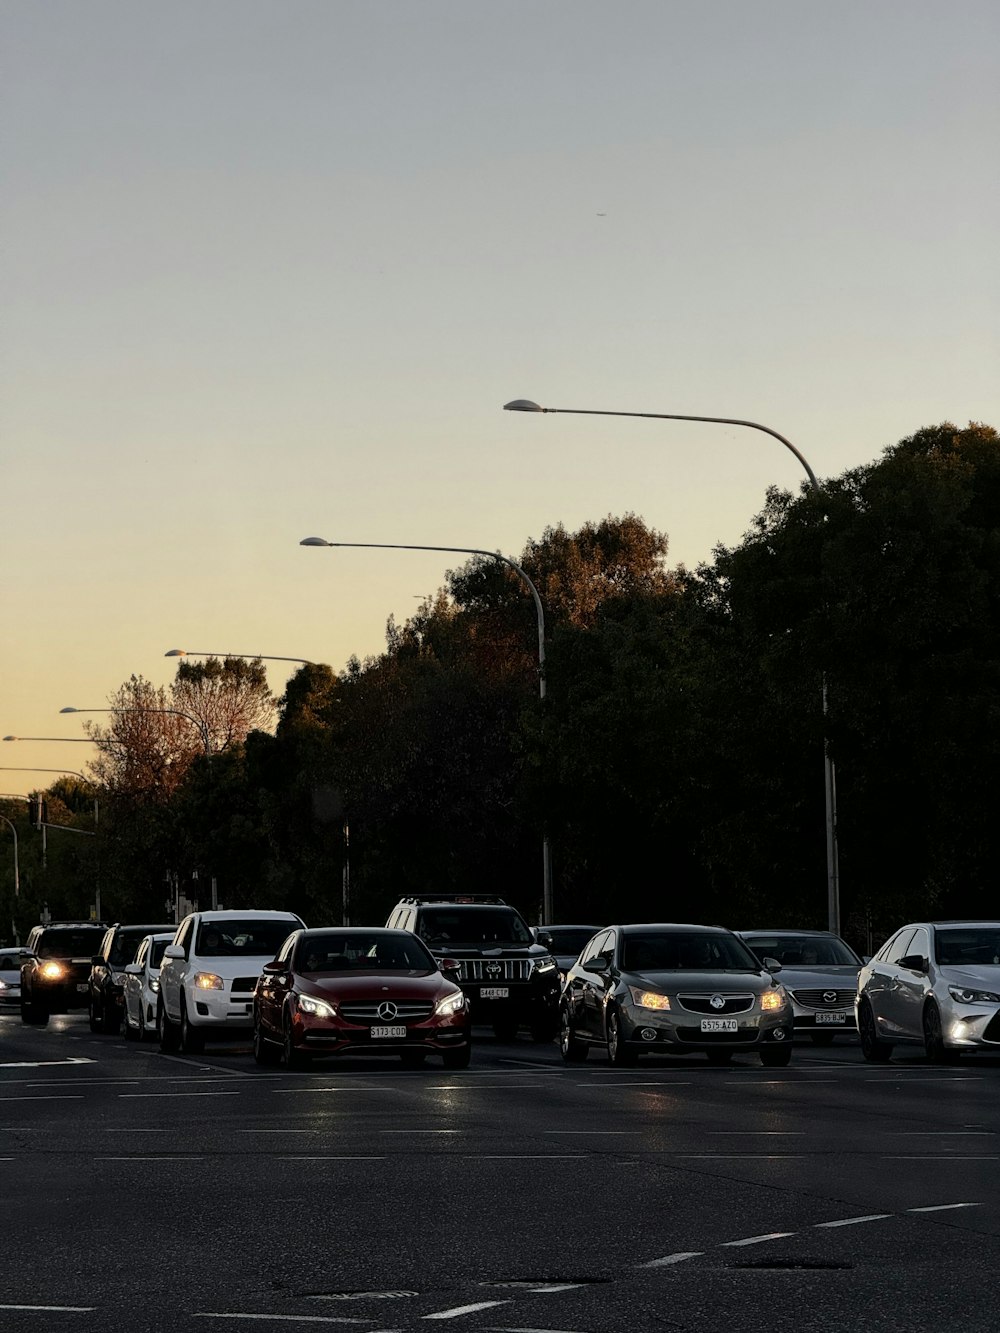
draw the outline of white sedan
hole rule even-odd
[[[125,967],[123,1034],[126,1040],[136,1039],[140,1041],[156,1035],[160,964],[165,947],[174,939],[174,932],[145,935],[139,943],[135,961]]]

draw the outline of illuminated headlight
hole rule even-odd
[[[956,986],[949,986],[949,993],[952,998],[961,1003],[968,1004],[993,1004],[1000,1003],[1000,994],[992,991],[967,988]]]
[[[0,992],[4,991],[8,989],[7,983],[0,979]]]
[[[199,972],[194,974],[193,980],[195,987],[200,989],[223,990],[225,989],[224,983],[221,977],[216,974],[204,972]]]
[[[630,985],[628,988],[634,1004],[640,1008],[663,1011],[670,1010],[671,1006],[669,997],[656,992],[646,991]]]
[[[158,978],[150,978],[149,985],[150,990],[154,993],[158,993],[160,989],[160,984]]]
[[[298,1001],[298,1009],[303,1013],[322,1018],[333,1018],[337,1015],[334,1006],[320,999],[310,996],[299,996]]]
[[[557,965],[555,959],[549,956],[535,958],[533,961],[534,970],[538,972],[549,972],[557,969]]]
[[[52,980],[62,978],[65,974],[66,970],[63,964],[53,961],[48,961],[43,964],[41,970],[42,977]]]
[[[460,993],[447,995],[435,1003],[434,1011],[435,1015],[445,1015],[457,1013],[463,1011],[467,1005],[464,993]]]
[[[761,994],[760,1001],[762,1011],[767,1012],[783,1009],[787,1001],[786,993],[783,987],[777,987],[765,991]]]

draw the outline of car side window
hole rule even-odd
[[[612,931],[604,931],[595,936],[586,949],[580,961],[581,965],[603,954],[608,953],[608,947],[612,935]]]
[[[899,931],[884,951],[881,961],[891,964],[897,963],[909,950],[907,946],[916,933],[913,927],[907,927]]]
[[[194,922],[194,918],[189,918],[185,923],[176,941],[179,947],[183,948],[186,959],[189,954],[189,948],[193,934]]]
[[[299,937],[293,934],[286,939],[276,957],[276,961],[286,962],[290,959],[292,951],[296,942]]]
[[[912,939],[907,946],[905,954],[917,954],[924,958],[930,958],[930,944],[928,931],[924,928],[918,928],[914,933]]]
[[[144,966],[149,947],[149,941],[144,939],[141,944],[134,960],[137,965]]]

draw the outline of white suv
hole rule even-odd
[[[288,911],[214,911],[190,913],[180,924],[173,942],[165,949],[160,968],[157,1025],[161,1051],[202,1052],[207,1035],[252,1029],[253,994],[264,964],[273,960],[289,934],[305,927],[301,919]]]

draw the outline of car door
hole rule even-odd
[[[126,965],[125,977],[123,985],[124,1001],[124,1021],[137,1023],[141,1030],[143,1022],[143,995],[146,982],[146,963],[150,949],[149,939],[144,939],[140,946],[132,966],[141,970],[131,973]]]
[[[293,951],[299,938],[299,934],[294,934],[284,941],[275,961],[285,964],[286,970],[279,975],[263,972],[257,984],[256,1002],[261,1024],[269,1033],[280,1034],[283,1030],[283,1006],[291,985],[291,967]]]
[[[927,970],[904,967],[897,963],[894,996],[894,1014],[901,1035],[923,1039],[923,1011],[931,983]],[[930,961],[930,942],[928,930],[923,926],[914,931],[912,938],[908,941],[900,958],[912,958],[917,956]]]
[[[565,1001],[569,1010],[571,1027],[581,1036],[592,1036],[595,1018],[593,1003],[587,1008],[587,997],[593,985],[594,976],[585,970],[585,966],[601,954],[602,945],[607,939],[610,932],[606,930],[597,933],[582,952],[578,960],[569,971],[565,988]]]
[[[900,930],[877,955],[871,966],[871,976],[865,991],[877,1019],[879,1030],[889,1035],[897,1035],[902,1031],[901,1024],[902,1014],[899,993],[899,969],[898,962],[909,950],[909,944],[916,931],[915,926],[909,925]]]
[[[582,969],[581,1012],[581,1028],[592,1040],[603,1041],[605,1037],[604,1015],[605,1011],[605,999],[609,982],[611,957],[613,953],[615,932],[609,929],[595,939],[587,950],[587,961],[591,967]]]
[[[165,954],[161,962],[160,979],[160,995],[164,1010],[170,1019],[176,1022],[180,1022],[181,991],[187,971],[196,918],[192,916],[185,919],[173,943],[183,950],[184,958],[171,958]]]

